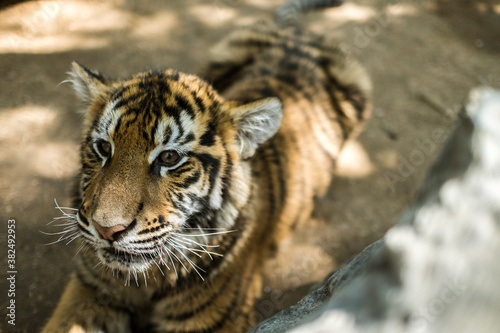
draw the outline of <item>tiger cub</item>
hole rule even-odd
[[[317,36],[292,28],[279,29],[272,24],[262,24],[234,31],[214,48],[212,57],[202,74],[205,79],[171,70],[139,73],[126,80],[111,80],[76,63],[72,64],[70,79],[87,105],[85,116],[85,133],[81,146],[81,178],[79,186],[79,208],[73,222],[80,230],[83,248],[78,255],[78,267],[43,332],[244,332],[255,324],[254,302],[261,292],[261,269],[270,252],[291,229],[309,218],[313,209],[313,198],[323,196],[332,177],[334,163],[343,144],[367,117],[370,109],[370,82],[364,69],[340,49]]]

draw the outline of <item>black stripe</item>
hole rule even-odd
[[[248,38],[243,40],[239,39],[240,40],[234,40],[230,42],[229,46],[246,47],[259,48],[273,46],[281,46],[282,43],[278,42],[278,44],[275,39],[271,39],[267,38],[265,39],[260,38],[256,37],[258,38]],[[276,32],[272,31],[266,31],[266,34],[273,35],[273,37],[280,37]]]
[[[185,333],[211,333],[216,331],[223,327],[229,320],[234,320],[236,316],[240,315],[241,313],[237,311],[241,296],[244,296],[253,280],[253,275],[250,273],[246,279],[241,279],[237,285],[235,293],[232,296],[232,300],[230,304],[226,307],[224,312],[221,315],[220,319],[210,326],[197,330],[190,330]],[[252,262],[251,268],[247,270],[247,272],[252,272],[256,262]]]
[[[152,242],[161,239],[163,239],[165,235],[170,234],[170,231],[166,231],[168,232],[165,232],[147,239],[132,241],[129,243],[136,244],[142,244]],[[164,224],[161,226],[155,226],[145,229],[142,230],[137,233],[139,235],[147,234],[158,231],[163,227],[165,226]],[[157,247],[153,247],[153,249],[155,248]]]
[[[85,192],[90,185],[90,183],[88,181],[90,180],[90,176],[89,178],[83,178],[82,180],[86,183],[88,184],[82,187],[82,191]]]
[[[165,195],[166,193],[166,197],[169,202],[173,204],[171,205],[176,209],[177,209],[176,204],[173,200],[172,193],[171,191],[167,189]]]
[[[86,171],[93,170],[93,165],[92,165],[87,162],[94,164],[98,161],[94,158],[94,155],[89,154],[91,153],[86,153],[87,160],[84,160],[82,163],[82,171]]]
[[[94,79],[96,79],[102,83],[105,83],[105,79],[103,75],[98,72],[90,70],[78,62],[77,61],[73,61],[78,64],[81,69],[83,69],[86,74]]]
[[[137,119],[139,114],[138,109],[134,108],[128,108],[123,114],[120,118],[121,121],[121,118],[127,118],[133,115],[133,118],[127,120],[125,124],[125,126],[129,126],[134,123]],[[118,126],[117,127],[118,129]]]
[[[267,175],[268,179],[268,197],[266,201],[268,202],[269,206],[269,212],[270,218],[274,218],[276,208],[276,204],[274,196],[275,191],[271,168],[266,155],[263,154],[263,156],[264,174]],[[264,145],[268,145],[270,143],[268,143]],[[264,150],[265,148],[266,147],[261,148]]]
[[[95,274],[96,270],[92,267],[89,267],[89,263],[86,261],[84,256],[80,256],[80,264],[76,272],[76,277],[81,284],[86,287],[96,292],[96,295],[91,301],[97,304],[103,300],[99,297],[103,294],[102,293],[106,294],[106,299],[111,296],[111,295],[104,291],[100,284],[110,285],[113,281],[104,280],[99,276]],[[113,298],[111,300],[111,304],[107,304],[115,309],[131,314],[130,308],[126,307],[123,303],[119,303],[117,299]],[[124,277],[122,272],[118,271],[118,276]],[[89,277],[93,279],[95,281],[89,281]],[[91,262],[90,266],[94,265]]]
[[[152,300],[160,300],[167,295],[173,295],[178,294],[187,290],[194,284],[200,284],[200,277],[195,273],[193,272],[187,276],[179,275],[174,285],[165,284],[162,290],[157,292],[153,295]],[[225,254],[229,253],[241,236],[240,232],[233,232],[224,236],[221,243],[217,244],[220,246],[217,249],[218,253]],[[204,270],[206,275],[209,275],[210,271],[218,269],[218,267],[227,259],[224,257],[215,256],[212,261],[204,262],[195,262],[200,268]],[[243,230],[248,222],[248,218],[240,216],[237,220],[233,230]]]
[[[177,106],[173,106],[169,105],[170,106],[165,106],[163,110],[166,116],[170,117],[173,119],[177,126],[179,131],[179,137],[177,138],[182,138],[184,135],[184,129],[181,123],[180,118],[179,108]]]
[[[242,63],[226,63],[222,64],[218,63],[211,63],[207,71],[208,78],[212,80],[212,84],[218,91],[222,92],[240,78],[242,74],[247,67],[254,62],[254,59],[248,59]]]
[[[77,212],[79,218],[81,222],[83,222],[84,225],[88,226],[90,225],[88,220],[84,215],[80,213],[80,211]],[[85,230],[85,231],[89,232],[86,230]]]
[[[185,215],[187,214],[189,209],[185,207],[184,208],[183,202],[184,204],[184,193],[180,192],[175,192],[171,194],[171,195],[173,199],[171,202],[172,205],[176,210],[181,212]],[[181,187],[183,186],[178,186]]]
[[[278,95],[277,92],[273,91],[270,86],[265,86],[265,87],[258,90],[258,93],[262,95],[262,97],[274,97]]]
[[[118,109],[124,106],[128,106],[129,103],[134,100],[137,99],[143,95],[144,94],[142,91],[138,93],[130,96],[127,98],[126,99],[122,98],[123,93],[121,94],[120,95],[120,96],[117,103],[115,104],[114,109]],[[115,99],[111,99],[111,101],[117,100]]]
[[[176,171],[176,173],[182,173],[189,172],[193,170],[193,165],[190,163],[186,163],[174,171]]]
[[[122,127],[123,115],[119,117],[117,122],[115,126],[114,132],[116,133],[119,132],[121,125]]]
[[[188,188],[193,184],[197,183],[200,178],[201,172],[199,171],[198,170],[195,174],[189,177],[184,180],[183,185],[184,188]]]
[[[357,119],[360,120],[364,119],[363,114],[366,102],[366,98],[363,94],[359,88],[353,85],[343,85],[334,77],[328,72],[325,67],[325,72],[327,76],[329,83],[342,93],[346,99],[352,104],[357,112]]]
[[[186,111],[192,119],[195,117],[194,111],[193,110],[193,106],[185,97],[178,94],[178,95],[175,96],[175,99],[176,103],[181,110],[182,108],[182,111]]]
[[[94,289],[94,288],[98,291],[101,289],[98,283],[104,283],[107,281],[103,281],[101,276],[98,275],[96,270],[94,269],[95,265],[94,263],[89,263],[90,256],[79,256],[80,262],[83,267],[78,267],[77,274],[81,273],[80,277],[81,277],[80,281],[85,285],[90,288]],[[91,247],[93,252],[95,256],[95,248]],[[89,281],[89,277],[95,282]],[[84,268],[85,272],[81,271],[82,268]]]
[[[199,111],[203,113],[206,111],[206,108],[202,98],[198,97],[196,91],[191,91],[191,94]]]
[[[215,211],[209,208],[207,197],[203,198],[199,198],[192,196],[192,200],[197,200],[202,205],[203,209],[200,211],[192,215],[186,220],[185,227],[193,229],[201,227],[202,228],[207,228],[214,227],[213,223],[212,223],[215,216]]]
[[[336,103],[336,100],[332,90],[327,87],[324,89],[330,101],[330,105],[333,109],[326,108],[323,106],[319,107],[315,107],[311,104],[314,104],[314,98],[308,94],[304,93],[304,96],[308,101],[311,105],[306,110],[310,112],[303,112],[304,116],[309,119],[314,115],[316,119],[308,122],[315,124],[324,135],[331,138],[331,128],[327,128],[329,124],[338,124],[344,138],[348,135],[348,130],[345,124],[340,118],[342,118],[344,114],[343,112],[335,112],[335,106],[331,104],[332,103],[331,99],[332,97]],[[331,153],[325,150],[321,141],[317,136],[313,135],[313,139],[326,155],[332,158]],[[321,116],[325,116],[330,122],[321,120]],[[334,129],[334,135],[338,132]],[[340,105],[337,104],[337,107],[340,108]]]
[[[179,200],[176,194],[170,191],[169,192],[169,197],[170,201],[169,201],[174,209],[176,210],[180,210],[183,208],[179,206],[178,200]]]
[[[204,303],[200,304],[192,304],[197,307],[190,311],[180,314],[174,315],[166,314],[162,315],[162,319],[172,321],[183,321],[187,319],[191,318],[198,314],[209,306],[214,303],[221,294],[226,291],[225,287],[232,276],[229,274],[227,274],[221,286],[216,292],[212,294],[212,296],[209,300]]]
[[[166,76],[174,81],[179,81],[179,76],[180,76],[178,71],[172,71],[172,73],[168,76]]]
[[[216,179],[216,177],[219,171],[220,165],[220,160],[219,160],[211,155],[203,153],[199,154],[193,153],[192,156],[198,159],[201,163],[204,170],[204,172],[209,174],[209,186],[210,188],[209,192],[211,192],[214,186]]]
[[[179,143],[182,145],[184,145],[195,140],[195,135],[193,133],[189,133],[184,139],[185,140],[181,140],[183,141]]]
[[[228,151],[226,149],[226,165],[225,167],[224,174],[222,177],[222,194],[223,202],[224,202],[229,199],[229,195],[228,190],[231,186],[233,163],[230,156]]]
[[[235,292],[231,296],[231,302],[225,307],[225,311],[221,314],[220,319],[216,321],[210,326],[201,329],[189,330],[183,332],[190,333],[211,333],[216,331],[223,327],[228,321],[233,319],[240,314],[237,310],[240,302],[240,297],[245,294],[253,280],[253,276],[251,273],[246,279],[242,279],[241,283],[236,283],[236,288]],[[165,315],[162,317],[168,320],[184,321],[193,317],[208,306],[212,304],[217,299],[211,299],[210,301],[204,304],[194,311],[183,314],[176,316],[171,316]],[[253,270],[248,268],[247,272],[251,272]],[[252,268],[256,265],[252,262]],[[219,293],[214,296],[217,297]]]
[[[111,95],[109,100],[113,101],[116,100],[120,100],[119,104],[121,102],[122,102],[121,98],[122,98],[125,92],[129,90],[129,87],[121,87],[121,88],[114,91]],[[123,106],[124,104],[120,105]]]
[[[280,154],[280,152],[276,147],[276,140],[273,140],[269,142],[270,151],[271,149],[272,153],[272,163],[276,165],[277,169],[276,171],[277,175],[276,176],[279,184],[280,192],[279,194],[281,206],[283,207],[285,201],[287,189],[284,174],[283,166],[281,162],[281,157],[286,155]]]
[[[79,225],[78,225],[80,229],[81,232],[88,235],[89,236],[94,237],[90,231],[84,228]]]
[[[342,136],[344,140],[349,136],[349,131],[346,125],[342,119],[348,119],[347,115],[344,112],[337,99],[331,86],[333,82],[330,82],[330,77],[328,74],[327,78],[328,82],[323,82],[324,89],[329,99],[331,105],[333,109],[336,113],[339,118],[340,119],[336,119],[337,122],[341,128],[342,132]],[[329,112],[325,112],[330,119],[335,119]]]
[[[79,270],[76,270],[76,276],[80,283],[84,286],[94,291],[99,291],[99,288],[95,285],[87,281],[84,275],[81,271],[81,269],[77,269]]]
[[[98,127],[99,129],[100,120],[103,115],[103,112],[99,112],[101,113],[93,119],[92,124],[89,131],[89,136],[87,142],[92,141],[91,136],[90,138],[90,133],[93,131],[97,130]]]
[[[215,144],[215,137],[216,133],[217,125],[215,120],[211,120],[207,127],[207,129],[204,134],[200,137],[199,143],[204,146],[211,146]]]
[[[165,130],[164,135],[164,137],[162,143],[164,145],[166,145],[170,139],[172,135],[172,130],[170,126]],[[158,124],[155,124],[154,130],[153,133],[153,139],[156,135],[156,132],[158,128]]]

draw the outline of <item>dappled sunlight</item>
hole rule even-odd
[[[374,172],[374,167],[370,160],[369,156],[363,147],[358,141],[350,140],[345,145],[342,150],[337,162],[336,174],[343,177],[359,178],[367,176]]]
[[[490,2],[480,2],[478,1],[475,5],[479,13],[484,14],[491,12],[498,14],[500,14],[500,4],[494,4]]]
[[[178,13],[162,10],[146,15],[128,9],[126,3],[83,1],[45,1],[41,2],[29,2],[8,8],[0,12],[0,53],[28,53],[47,54],[57,52],[65,52],[75,50],[91,50],[102,49],[122,39],[137,39],[133,44],[139,44],[160,37],[167,39],[169,33],[179,26]],[[236,0],[218,0],[213,2],[193,4],[185,8],[192,18],[210,28],[218,28],[234,20],[243,6],[253,6],[260,9],[275,8],[278,4],[271,1],[255,0],[248,2]],[[238,24],[247,24],[255,21],[256,17],[247,15],[240,18]],[[16,15],[21,7],[25,15]]]
[[[114,31],[125,29],[131,25],[134,14],[117,8],[112,2],[89,2],[70,1],[66,2],[60,2],[61,6],[59,14],[57,18],[60,23],[66,24],[67,31],[76,32],[86,32],[90,33]]]
[[[0,36],[0,53],[12,53],[16,52],[31,53],[46,53],[59,52],[77,49],[94,49],[106,46],[108,42],[107,37],[97,35],[97,33],[120,29],[126,26],[129,14],[115,9],[111,5],[72,1],[67,2],[50,1],[37,4],[22,4],[30,14],[23,17],[14,14],[16,7],[0,12],[0,26],[3,32]]]
[[[29,155],[30,156],[27,162],[31,170],[35,175],[42,176],[46,178],[57,179],[65,178],[73,176],[78,168],[78,145],[71,141],[67,141],[65,142],[48,142],[36,145],[35,144]]]
[[[168,12],[160,12],[146,18],[139,18],[133,26],[131,33],[133,37],[138,38],[150,38],[156,35],[162,35],[164,36],[166,32],[171,30],[175,28],[178,23],[177,17],[175,14]]]
[[[2,124],[2,129],[0,132],[0,145],[2,141],[14,141],[17,143],[23,143],[32,140],[41,135],[44,134],[47,129],[52,127],[57,115],[55,111],[45,107],[30,105],[25,105],[20,107],[0,110],[0,124]]]
[[[0,28],[3,32],[0,36],[0,53],[46,53],[61,52],[73,50],[89,50],[103,48],[107,46],[117,38],[125,38],[129,32],[132,37],[140,39],[145,37],[150,38],[159,34],[164,35],[176,26],[177,22],[175,14],[163,11],[147,18],[138,17],[133,13],[118,8],[116,4],[104,2],[83,2],[79,1],[55,2],[48,1],[37,5],[28,3],[22,5],[27,7],[29,15],[22,17],[15,14],[15,7],[0,12]],[[214,21],[220,19],[222,14],[213,17]]]
[[[408,3],[397,3],[399,4],[390,5],[386,7],[386,9],[391,15],[396,16],[415,16],[418,14],[418,10],[415,6]]]
[[[362,21],[365,21],[373,17],[376,13],[373,8],[352,3],[345,3],[344,5],[330,9],[324,11],[324,15],[329,19],[335,22]]]
[[[81,325],[73,324],[75,325],[72,325],[68,333],[84,333],[85,331]]]
[[[71,140],[67,140],[54,142],[54,130],[58,116],[57,112],[46,107],[31,105],[27,105],[21,107],[1,110],[0,115],[0,122],[2,126],[0,133],[0,163],[4,164],[15,163],[33,175],[56,179],[68,177],[74,174],[77,169],[78,153],[78,144]]]
[[[417,15],[418,11],[414,6],[410,4],[400,3],[384,7],[384,9],[377,11],[372,7],[347,2],[341,6],[325,10],[324,15],[329,19],[339,25],[348,22],[365,22],[374,19],[378,21],[387,20],[387,16]]]
[[[190,7],[189,11],[196,19],[202,22],[208,26],[213,27],[219,26],[234,18],[237,14],[237,10],[233,8],[229,7],[216,6],[203,4],[201,5],[197,5]]]
[[[261,9],[272,11],[273,10],[278,6],[283,4],[285,2],[281,0],[276,1],[276,0],[272,1],[266,0],[244,0],[246,1],[240,0],[232,0],[234,2],[236,2],[248,4],[252,5]],[[231,0],[218,0],[222,2],[226,1],[231,1]]]
[[[107,38],[86,37],[69,34],[61,34],[53,36],[49,36],[37,37],[36,39],[26,38],[25,37],[11,34],[0,37],[0,53],[9,53],[13,52],[30,53],[43,53],[62,52],[77,49],[96,49],[104,47],[108,44]]]

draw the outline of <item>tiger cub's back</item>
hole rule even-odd
[[[256,180],[269,189],[266,193],[270,211],[278,229],[273,236],[275,241],[282,237],[289,229],[309,218],[313,208],[313,199],[324,195],[330,183],[336,159],[344,142],[355,134],[370,114],[371,83],[365,69],[344,51],[323,37],[306,32],[294,27],[282,29],[273,24],[263,23],[236,30],[213,48],[211,61],[203,73],[225,98],[243,103],[265,97],[278,96],[283,104],[283,116],[281,126],[277,134],[261,148],[252,161],[252,166]]]

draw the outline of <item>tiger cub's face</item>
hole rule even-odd
[[[85,125],[86,131],[81,148],[82,173],[80,188],[82,202],[77,215],[77,221],[84,239],[95,251],[101,262],[107,267],[124,271],[143,271],[154,265],[166,262],[168,257],[186,255],[177,252],[182,250],[184,236],[213,228],[230,230],[240,208],[247,202],[250,188],[250,174],[247,160],[253,156],[256,148],[275,134],[281,121],[281,105],[278,99],[270,98],[243,105],[225,101],[205,82],[196,77],[172,71],[160,73],[140,73],[128,80],[110,81],[74,62],[70,79],[82,99],[86,102]]]

